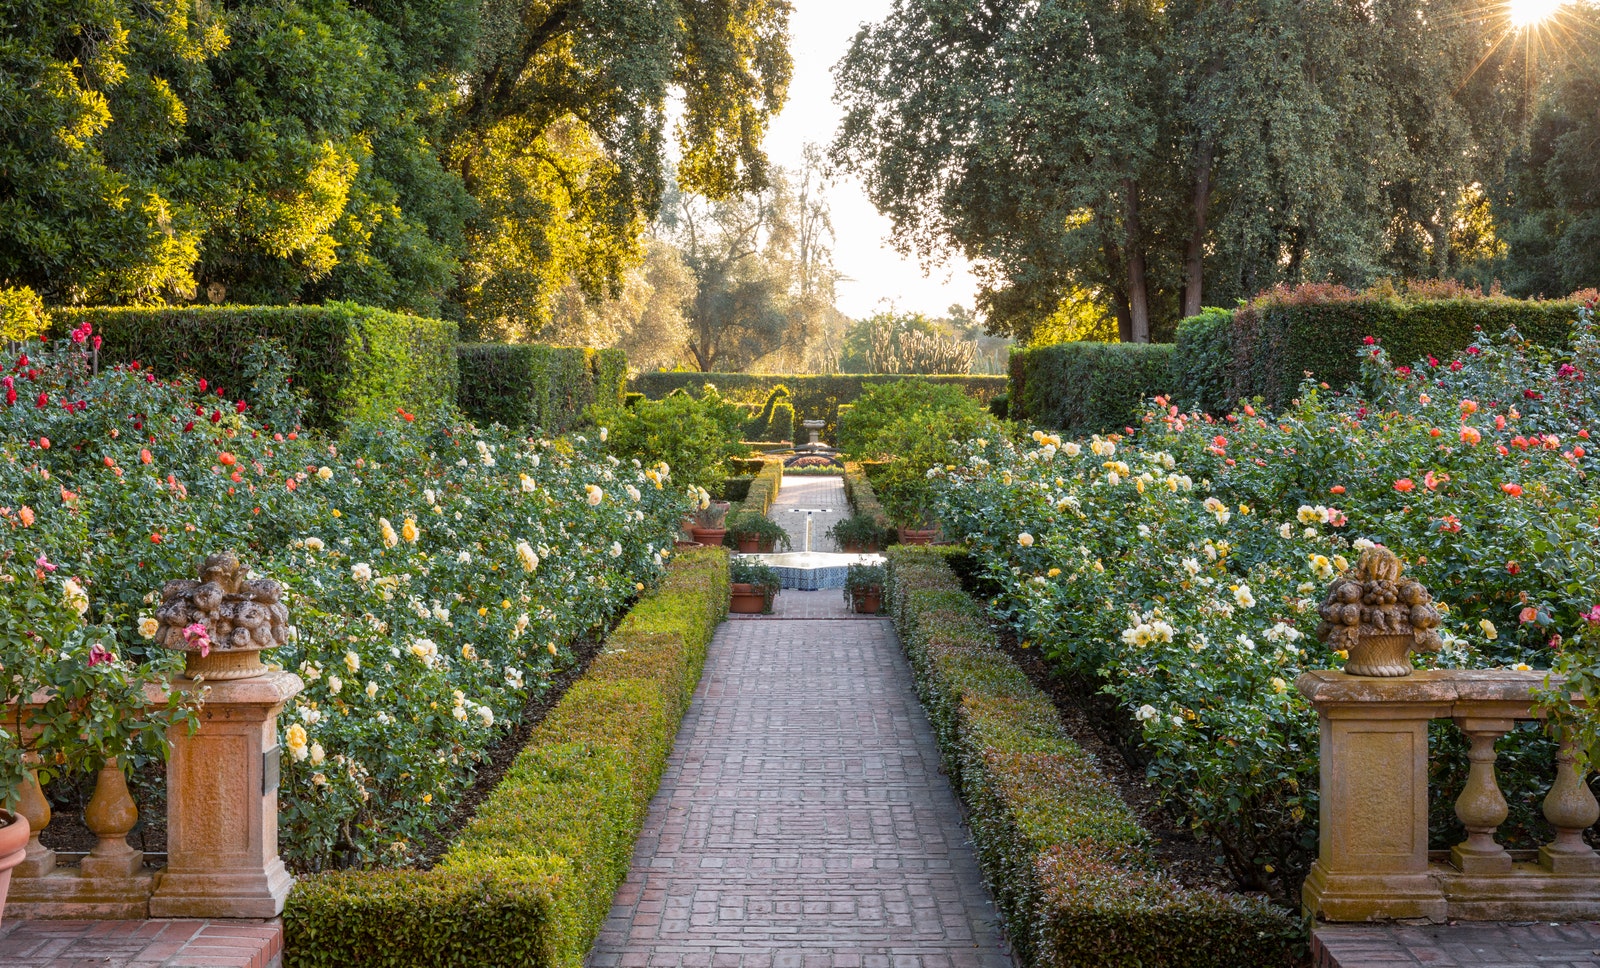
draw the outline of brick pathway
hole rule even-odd
[[[783,526],[790,533],[793,551],[803,551],[806,515],[792,509],[831,509],[826,513],[812,514],[813,527],[812,550],[819,552],[835,552],[839,550],[836,542],[826,534],[833,524],[849,517],[850,509],[844,492],[842,476],[792,476],[784,478],[777,498],[768,514],[769,518]]]
[[[891,627],[886,621],[775,620],[725,623],[711,645],[707,666],[635,852],[633,866],[588,963],[593,968],[645,965],[891,968],[1011,968],[965,832],[956,799],[938,768],[937,750]],[[838,592],[820,594],[844,606]]]
[[[275,968],[281,963],[282,933],[280,922],[184,920],[119,921],[62,921],[7,919],[0,926],[0,967],[9,968],[152,968],[159,966],[194,968]]]
[[[1600,968],[1600,923],[1536,923],[1458,923],[1446,925],[1320,925],[1313,935],[1313,954],[1316,968],[1406,968],[1413,965],[1434,968]]]

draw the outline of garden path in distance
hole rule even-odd
[[[890,622],[849,615],[839,590],[780,593],[775,616],[724,623],[710,647],[705,671],[636,848],[632,868],[587,964],[595,968],[618,966],[771,966],[863,968],[1013,967],[948,780],[939,771],[939,754]],[[846,507],[839,478],[787,478],[771,517],[796,532],[795,549],[803,546],[803,515],[787,513],[787,507]],[[814,526],[813,548],[833,550],[822,533],[835,517]]]

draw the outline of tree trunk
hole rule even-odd
[[[1150,343],[1150,321],[1145,257],[1141,231],[1137,181],[1125,178],[1123,185],[1125,196],[1125,218],[1127,278],[1130,330],[1128,342]]]
[[[1110,218],[1097,215],[1096,222],[1100,233],[1101,247],[1107,279],[1112,281],[1108,287],[1118,327],[1118,339],[1122,342],[1132,342],[1132,324],[1128,298],[1123,283],[1126,277],[1123,268],[1120,245],[1115,241]]]
[[[1212,171],[1214,160],[1214,146],[1208,137],[1202,141],[1198,151],[1197,168],[1194,188],[1192,232],[1187,253],[1183,313],[1184,318],[1198,315],[1203,309],[1203,274],[1209,198],[1212,187]]]

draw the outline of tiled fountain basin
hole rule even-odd
[[[886,560],[881,554],[855,554],[808,552],[791,552],[776,554],[748,554],[735,556],[740,560],[751,561],[773,567],[779,574],[783,589],[806,591],[841,588],[845,586],[849,566],[853,564],[874,565],[884,564]]]

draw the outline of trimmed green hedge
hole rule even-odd
[[[1305,961],[1305,929],[1296,916],[1259,899],[1184,888],[1162,873],[1149,847],[1150,838],[1093,759],[1066,735],[1053,704],[997,646],[980,608],[962,589],[941,548],[901,547],[889,551],[887,592],[894,624],[906,651],[949,776],[969,808],[971,829],[981,868],[1007,924],[1012,944],[1029,968],[1218,968],[1296,966]]]
[[[782,461],[774,459],[761,462],[761,467],[752,481],[740,506],[730,510],[729,519],[747,511],[765,517],[776,499],[781,489],[784,469]]]
[[[455,348],[459,333],[455,323],[394,313],[350,303],[328,303],[321,306],[144,308],[140,307],[52,309],[52,332],[61,336],[88,321],[103,339],[102,357],[113,362],[138,361],[165,375],[187,370],[229,390],[241,390],[241,361],[252,346],[268,338],[280,342],[293,361],[295,384],[307,394],[311,405],[306,419],[311,425],[335,430],[356,419],[391,416],[398,408],[421,412],[450,407],[457,402],[458,371]]]
[[[1173,345],[1073,342],[1013,351],[1010,358],[1010,396],[1007,412],[1012,420],[1047,427],[1069,437],[1120,431],[1135,422],[1145,398],[1173,392]]]
[[[1272,408],[1290,402],[1307,372],[1339,389],[1354,381],[1359,373],[1358,355],[1367,336],[1379,338],[1396,364],[1412,364],[1429,356],[1447,360],[1473,342],[1477,328],[1497,335],[1513,325],[1526,338],[1549,345],[1564,345],[1569,339],[1578,308],[1577,303],[1524,301],[1505,298],[1475,298],[1413,301],[1364,297],[1321,302],[1281,299],[1268,296],[1232,313],[1230,387],[1234,400],[1259,396]]]
[[[843,478],[844,490],[855,516],[865,518],[877,528],[885,547],[897,538],[897,530],[876,495],[875,489],[868,478],[863,464],[855,462],[846,462]]]
[[[1179,322],[1172,362],[1173,384],[1177,391],[1177,403],[1184,409],[1219,415],[1231,410],[1238,398],[1233,397],[1230,371],[1233,354],[1232,334],[1233,312],[1225,309],[1207,308],[1199,315]]]
[[[701,672],[708,642],[725,616],[729,598],[727,554],[719,549],[693,549],[673,558],[662,586],[644,597],[607,639],[607,648],[534,731],[526,748],[438,866],[432,871],[338,872],[306,878],[295,885],[284,914],[286,968],[408,968],[423,965],[457,968],[581,965],[628,870],[635,841]]]
[[[985,403],[1007,390],[1006,378],[1001,376],[807,375],[765,375],[689,372],[641,373],[630,381],[630,390],[642,392],[652,399],[659,399],[679,389],[699,395],[704,384],[712,383],[726,401],[763,405],[774,388],[780,385],[787,386],[797,421],[817,418],[825,421],[823,439],[831,442],[835,437],[839,406],[853,403],[867,385],[905,380],[919,380],[958,386],[969,395]]]
[[[623,351],[525,344],[463,344],[457,348],[461,374],[460,407],[473,420],[483,424],[493,423],[557,434],[579,424],[590,404],[620,405],[624,399],[627,363]]]

